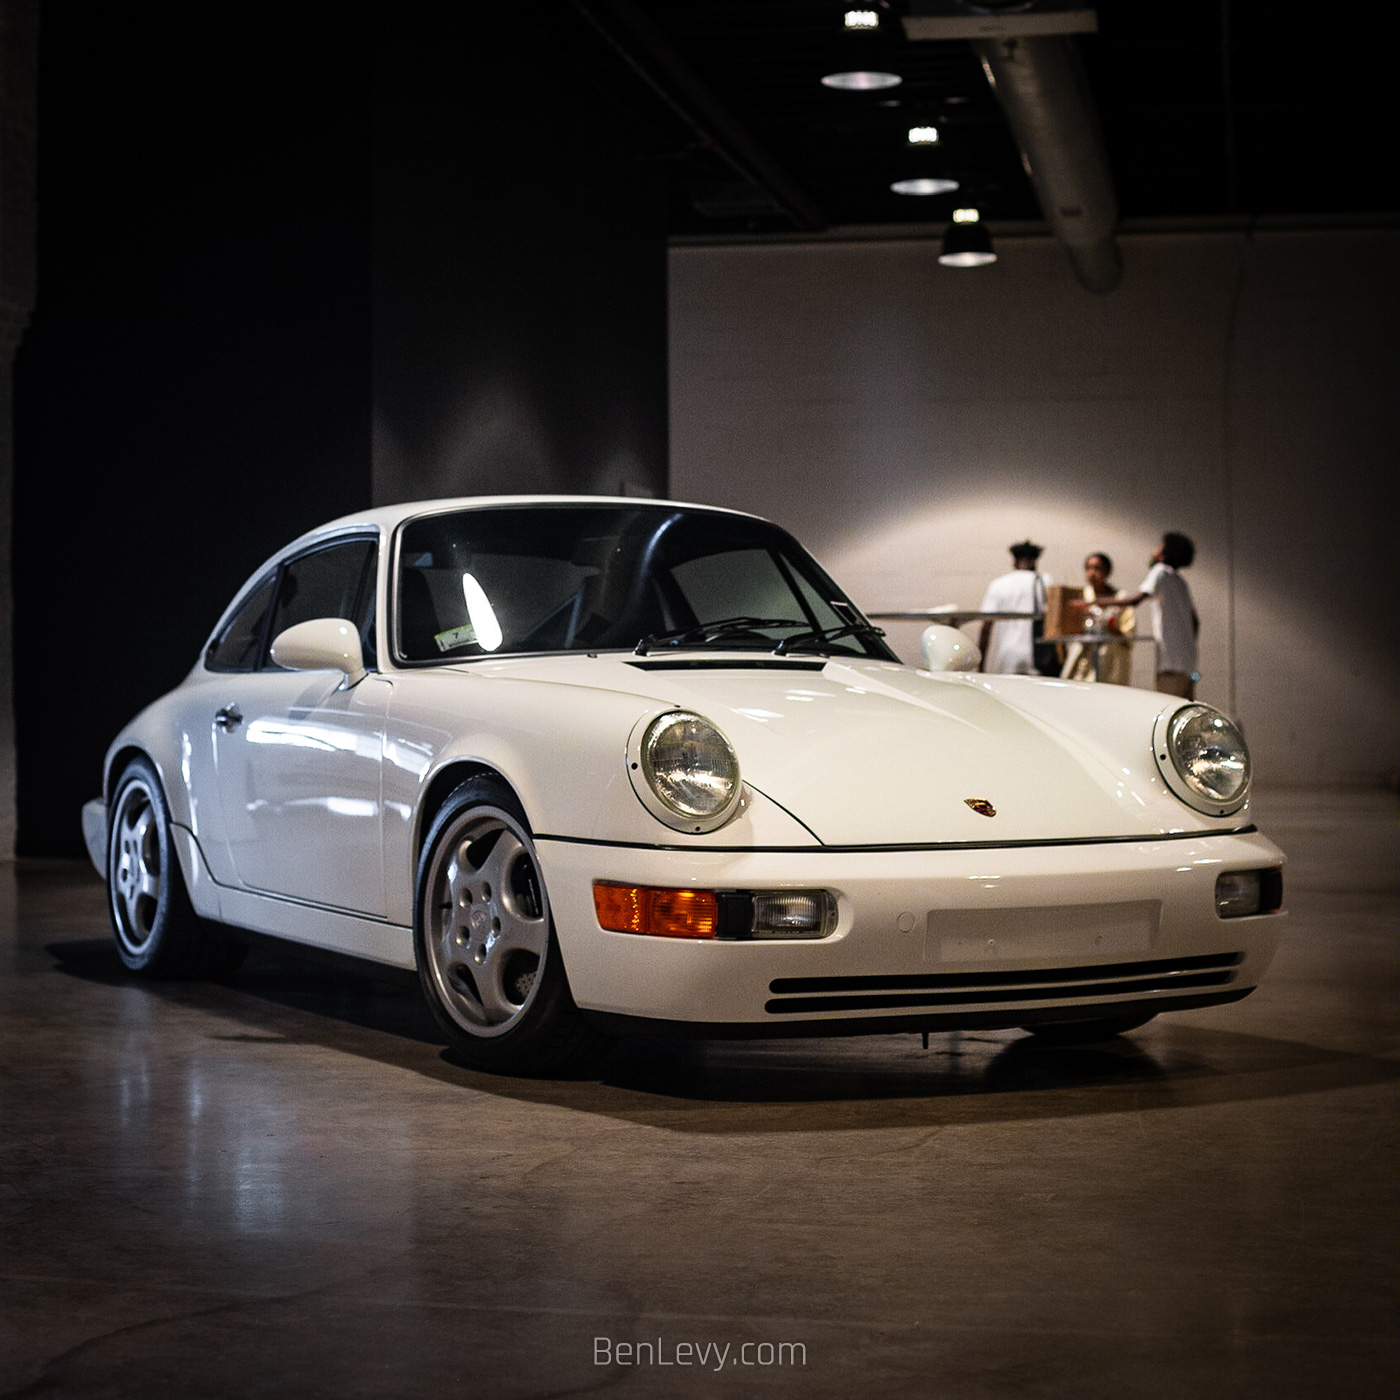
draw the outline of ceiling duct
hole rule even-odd
[[[1072,33],[1097,29],[1094,12],[1071,4],[962,4],[914,0],[904,26],[911,39],[966,38],[979,58],[1010,127],[1047,222],[1066,249],[1079,281],[1096,294],[1112,291],[1121,280],[1122,259],[1114,234],[1119,213],[1098,117]]]

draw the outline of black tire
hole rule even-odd
[[[609,1043],[584,1017],[572,999],[549,908],[548,897],[526,816],[514,794],[500,781],[482,777],[465,781],[451,794],[433,822],[422,846],[416,883],[414,921],[415,955],[421,983],[434,1017],[459,1057],[473,1068],[521,1076],[560,1076],[579,1072]]]
[[[1140,1027],[1155,1018],[1156,1011],[1145,1011],[1086,1020],[1028,1025],[1022,1028],[1042,1042],[1059,1045],[1090,1044],[1110,1039]]]
[[[239,944],[220,940],[216,928],[200,918],[191,905],[172,837],[168,805],[155,769],[146,758],[135,758],[127,765],[117,783],[110,811],[107,851],[108,908],[119,957],[130,972],[155,978],[197,978],[232,971],[246,950]]]

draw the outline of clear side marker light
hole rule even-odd
[[[1220,873],[1215,884],[1215,898],[1217,914],[1222,918],[1242,917],[1275,912],[1282,907],[1282,871],[1277,868]]]
[[[753,894],[752,936],[761,939],[799,938],[820,938],[831,932],[835,925],[835,901],[827,891],[806,891],[802,892],[766,892]]]

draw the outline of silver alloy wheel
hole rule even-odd
[[[548,950],[550,922],[547,901],[530,836],[513,816],[496,806],[477,806],[463,812],[443,833],[435,848],[425,889],[424,936],[432,980],[442,1005],[465,1032],[476,1037],[496,1037],[520,1022],[540,986],[539,973]]]
[[[155,930],[162,891],[162,857],[159,826],[160,818],[150,791],[142,779],[136,778],[124,787],[116,815],[110,854],[110,874],[117,936],[130,954],[139,955],[145,950]]]

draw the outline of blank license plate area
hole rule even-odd
[[[1109,904],[1058,906],[1020,909],[934,910],[927,915],[924,960],[944,963],[1046,961],[1052,964],[1073,959],[1112,960],[1121,956],[1150,952],[1156,940],[1161,905],[1156,900]]]

